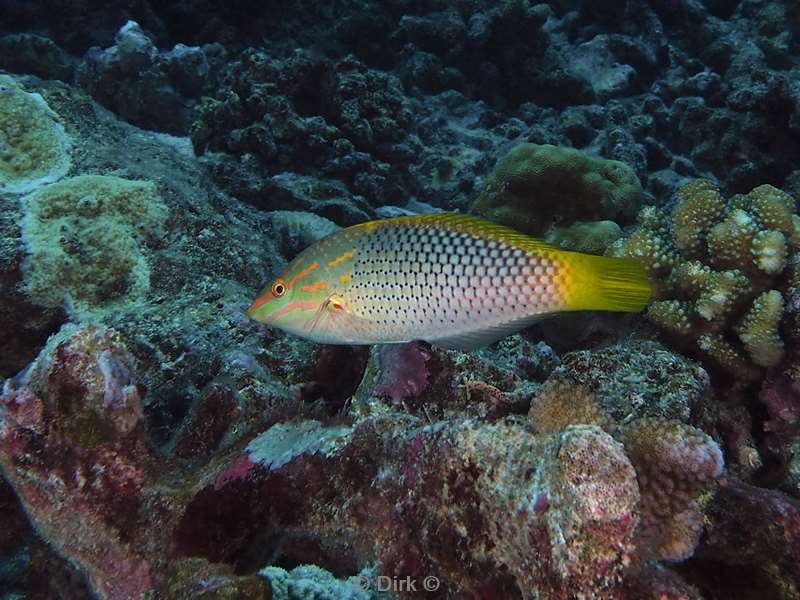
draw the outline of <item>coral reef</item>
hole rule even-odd
[[[0,568],[1,594],[39,598],[158,598],[385,597],[376,591],[383,580],[396,597],[687,599],[797,599],[797,500],[800,496],[800,278],[796,198],[800,192],[800,8],[790,0],[633,0],[625,2],[342,0],[333,3],[85,2],[0,0],[0,70],[0,126],[0,378]],[[402,214],[471,210],[479,197],[489,211],[562,247],[595,253],[626,251],[644,260],[660,290],[648,313],[670,351],[641,316],[568,315],[466,355],[417,344],[387,348],[319,347],[247,321],[242,312],[257,288],[308,244],[341,226]],[[559,177],[532,181],[527,167],[556,158]],[[437,590],[419,591],[427,576],[435,577]],[[641,204],[639,225],[622,233]]]
[[[239,450],[191,471],[182,487],[173,490],[159,473],[174,477],[175,459],[157,455],[144,436],[143,411],[133,372],[133,362],[118,333],[106,328],[69,326],[51,339],[42,354],[23,375],[6,383],[2,399],[0,454],[4,475],[13,484],[37,530],[82,571],[100,598],[124,598],[155,589],[176,598],[189,583],[215,580],[218,588],[260,597],[256,582],[208,567],[205,562],[237,562],[257,540],[245,532],[263,530],[282,539],[280,553],[289,561],[308,555],[338,573],[377,562],[379,574],[392,578],[435,576],[442,590],[477,590],[497,594],[540,593],[556,599],[603,588],[611,598],[640,552],[643,516],[661,524],[665,515],[658,511],[644,512],[644,499],[657,495],[642,481],[669,481],[687,502],[711,485],[721,469],[721,457],[703,433],[681,424],[636,438],[629,449],[584,417],[561,422],[538,434],[526,416],[504,416],[492,423],[452,410],[448,419],[429,421],[422,409],[418,417],[385,399],[382,388],[398,376],[395,365],[382,361],[377,378],[366,375],[349,421],[336,426],[307,418],[274,424]],[[297,576],[290,585],[285,571],[274,569],[265,572],[278,593],[312,594],[332,580]],[[439,389],[458,380],[451,359],[459,353],[431,350],[427,368],[444,369],[430,383]],[[191,561],[165,561],[151,551],[173,544]],[[643,448],[664,435],[680,450],[671,454]],[[573,397],[547,384],[551,397],[569,406]],[[71,512],[70,528],[54,517]],[[215,521],[209,517],[222,506],[227,510]],[[487,569],[499,573],[487,581]]]
[[[369,70],[354,57],[347,57],[336,63],[318,58],[298,50],[285,62],[272,59],[263,52],[251,51],[243,53],[228,76],[229,88],[220,90],[216,99],[206,98],[190,131],[194,147],[200,154],[207,149],[251,154],[263,164],[280,169],[295,167],[300,174],[316,167],[327,176],[342,179],[355,194],[363,195],[372,204],[400,195],[403,174],[392,168],[391,161],[409,156],[414,150],[413,140],[409,134],[411,115],[398,81],[391,76]],[[279,189],[290,187],[280,179],[272,179]],[[279,198],[273,199],[271,209],[282,209]],[[315,208],[317,214],[327,214]]]
[[[24,193],[44,183],[55,181],[64,176],[70,168],[70,142],[58,117],[40,94],[27,92],[11,77],[0,74],[0,192]]]
[[[488,178],[483,190],[470,209],[477,214],[533,235],[542,235],[556,222],[568,224],[576,220],[607,219],[631,220],[639,207],[642,193],[640,184],[633,170],[623,163],[590,157],[574,149],[548,145],[522,144],[514,148],[501,158]]]
[[[797,248],[799,218],[792,197],[772,186],[762,185],[745,195],[735,195],[726,202],[716,185],[706,180],[696,180],[678,189],[675,205],[670,215],[648,206],[640,211],[638,228],[630,235],[614,243],[608,253],[615,255],[637,257],[660,283],[659,298],[648,307],[647,317],[683,345],[736,378],[744,381],[758,379],[762,368],[776,366],[784,355],[784,345],[778,331],[784,311],[784,296],[774,287]]]

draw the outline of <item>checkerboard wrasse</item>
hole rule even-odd
[[[276,279],[257,296],[246,313],[255,320],[323,344],[378,344],[423,340],[443,348],[474,349],[514,333],[547,316],[562,312],[583,310],[639,312],[648,304],[652,290],[644,269],[635,259],[604,257],[562,250],[503,226],[466,215],[438,214],[378,220],[342,229],[303,250]]]

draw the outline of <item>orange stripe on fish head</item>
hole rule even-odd
[[[289,268],[284,276],[279,278],[268,288],[264,290],[252,303],[246,312],[249,317],[264,323],[282,325],[275,323],[279,318],[283,325],[288,325],[285,317],[306,311],[316,309],[322,301],[320,294],[327,286],[324,280],[315,281],[304,283],[319,266],[317,261],[306,263],[295,261],[295,264],[290,264]]]
[[[306,277],[314,270],[318,267],[318,262],[314,261],[307,267],[303,269],[296,274],[288,281],[287,286],[290,288],[294,288],[294,287],[298,281],[303,279]]]

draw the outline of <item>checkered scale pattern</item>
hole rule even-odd
[[[562,310],[564,306],[563,293],[569,268],[553,253],[530,251],[515,245],[513,240],[494,239],[485,232],[468,230],[445,220],[438,222],[432,220],[377,226],[353,238],[354,255],[349,274],[349,281],[343,293],[351,312],[376,330],[372,333],[384,339],[388,337],[429,339],[476,329],[476,324],[484,323],[489,326],[536,314]]]

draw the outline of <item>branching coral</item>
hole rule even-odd
[[[704,180],[696,180],[681,188],[678,192],[678,203],[672,214],[672,224],[675,244],[684,254],[688,258],[698,258],[703,256],[705,239],[711,229],[724,215],[724,200],[717,189],[711,182]]]
[[[662,559],[683,560],[692,555],[702,530],[702,520],[696,506],[696,499],[722,475],[724,463],[720,448],[712,438],[697,428],[672,420],[644,418],[625,426],[622,435],[626,451],[636,470],[641,496],[642,537]]]
[[[775,290],[770,290],[757,297],[742,322],[739,337],[757,365],[768,367],[776,365],[783,356],[783,343],[778,333],[778,326],[783,313],[784,305],[782,294]]]
[[[633,463],[638,466],[638,475],[646,512],[654,517],[676,514],[686,509],[699,494],[722,473],[723,461],[720,449],[708,435],[693,427],[679,422],[644,417],[625,427],[624,440],[627,452]]]
[[[644,207],[639,214],[639,226],[631,235],[614,243],[608,253],[617,256],[632,256],[640,259],[659,285],[659,297],[647,310],[648,318],[666,332],[691,347],[710,362],[740,380],[754,380],[760,376],[760,367],[776,366],[783,356],[785,347],[778,334],[784,303],[777,281],[798,249],[798,218],[793,200],[788,194],[770,185],[759,186],[746,195],[737,195],[725,201],[714,183],[704,180],[695,180],[677,191],[677,202],[670,215],[652,207]]]
[[[491,220],[511,226],[532,235],[543,235],[549,226],[560,221],[567,223],[577,220],[606,219],[631,219],[641,203],[641,186],[633,170],[622,162],[593,158],[573,149],[549,145],[521,144],[500,159],[487,181],[485,188],[472,207],[472,211]]]

